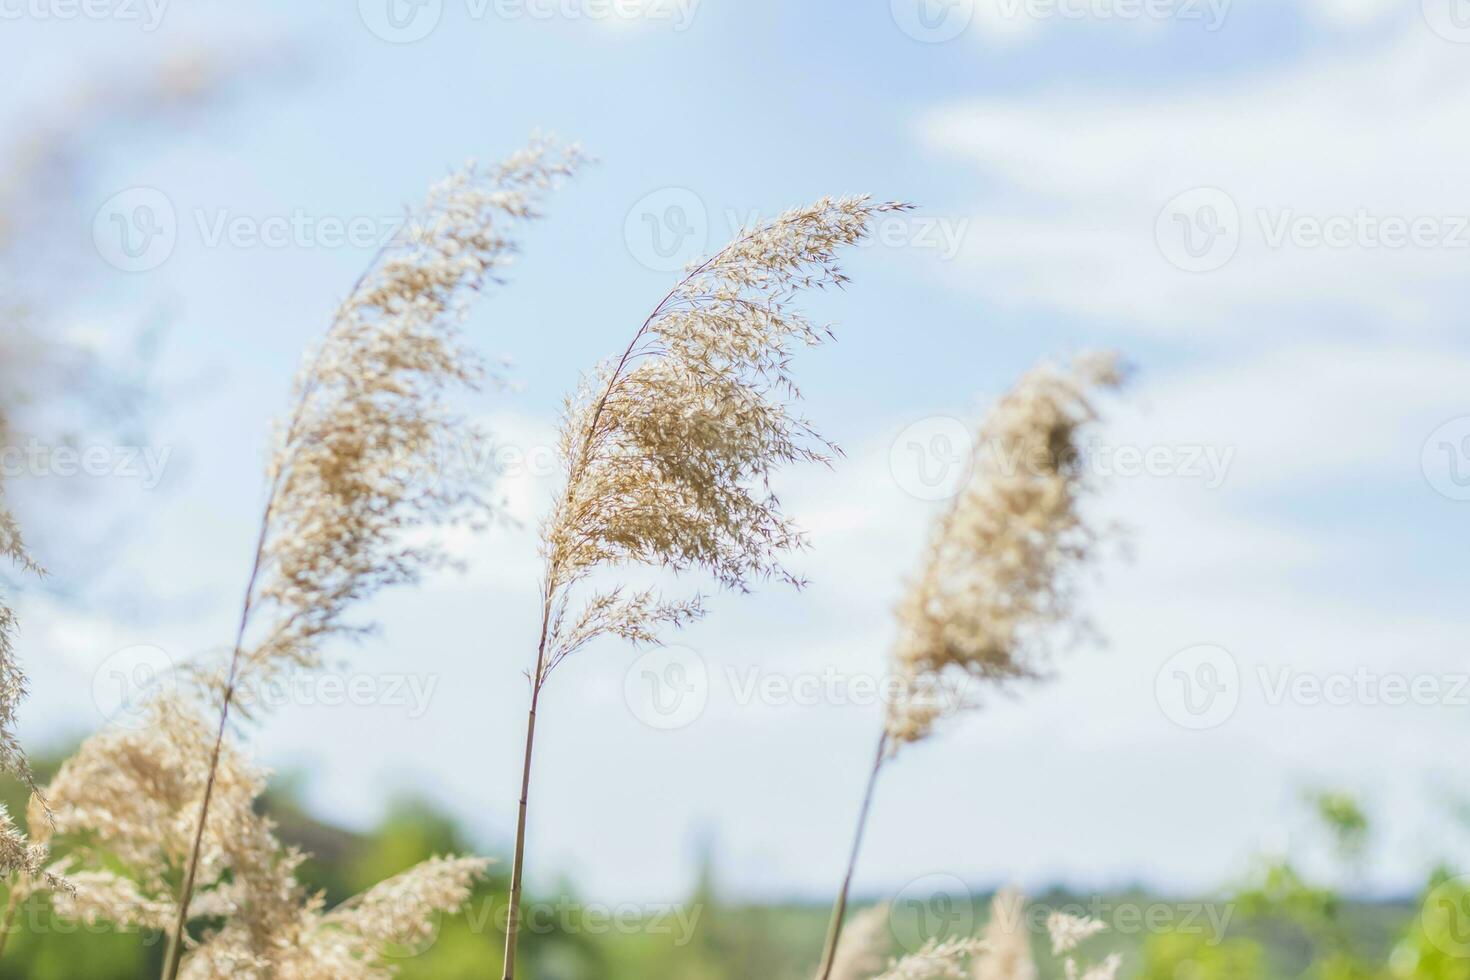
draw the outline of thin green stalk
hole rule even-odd
[[[822,961],[819,980],[829,980],[835,962],[835,958],[844,924],[854,874],[862,845],[879,775],[888,757],[889,738],[886,729],[879,742],[861,806],[857,828],[844,878],[836,900]]]

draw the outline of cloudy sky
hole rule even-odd
[[[556,481],[548,453],[560,399],[582,370],[621,347],[680,267],[750,220],[829,193],[866,192],[921,205],[850,258],[851,290],[811,304],[840,339],[798,363],[809,412],[848,452],[834,470],[790,472],[780,490],[814,538],[807,593],[726,597],[661,660],[597,646],[558,673],[544,703],[529,861],[542,883],[567,875],[597,898],[660,900],[684,894],[701,841],[713,841],[727,885],[748,894],[825,896],[838,874],[881,711],[862,682],[881,673],[893,604],[964,442],[963,426],[1035,361],[1101,345],[1123,350],[1139,372],[1091,448],[1109,491],[1099,506],[1131,529],[1131,558],[1108,563],[1088,599],[1104,643],[1068,655],[1054,684],[993,703],[892,767],[880,794],[858,888],[889,893],[925,876],[1103,885],[1136,879],[1183,891],[1227,883],[1254,853],[1302,846],[1301,793],[1328,785],[1361,792],[1381,822],[1374,883],[1405,889],[1448,849],[1441,809],[1467,787],[1453,762],[1470,731],[1461,561],[1470,502],[1470,351],[1464,267],[1470,256],[1470,11],[1456,1],[976,0],[825,5],[733,0],[604,4],[572,0],[367,0],[318,5],[99,0],[86,17],[59,0],[0,0],[0,55],[16,77],[0,96],[10,207],[30,242],[14,260],[51,330],[108,353],[126,350],[142,325],[164,327],[147,385],[156,402],[137,461],[119,451],[102,477],[18,481],[17,501],[53,546],[53,592],[23,594],[24,655],[35,678],[24,733],[37,746],[130,720],[116,696],[139,676],[228,643],[253,539],[266,434],[299,359],[396,215],[451,165],[510,152],[537,128],[582,141],[600,162],[552,199],[509,283],[479,304],[471,324],[485,352],[510,358],[515,388],[468,405],[498,433],[506,507],[521,525],[452,542],[468,568],[373,603],[381,634],[342,655],[344,679],[368,679],[366,701],[302,682],[249,738],[273,768],[304,771],[310,803],[331,818],[367,825],[394,792],[424,792],[455,811],[487,849],[510,837],[536,604],[535,521]],[[201,102],[174,65],[192,54],[224,78]],[[671,717],[649,698],[670,680],[695,692]],[[69,147],[69,167],[26,168],[36,145]]]

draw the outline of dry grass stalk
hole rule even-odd
[[[870,908],[856,914],[844,934],[843,941],[838,949],[832,975],[835,980],[868,980],[879,973],[889,961],[889,952],[893,944],[890,928],[890,906],[885,903]]]
[[[73,921],[107,922],[119,927],[164,930],[174,926],[178,912],[173,880],[190,856],[197,806],[213,776],[215,802],[199,862],[200,873],[189,916],[224,923],[198,940],[190,937],[179,975],[196,980],[233,978],[316,980],[323,977],[383,980],[394,973],[385,953],[393,946],[432,939],[434,915],[462,908],[487,862],[474,858],[441,858],[426,862],[328,911],[295,877],[305,855],[280,843],[269,820],[256,808],[266,777],[227,742],[212,761],[210,729],[192,705],[173,699],[153,703],[148,725],[140,731],[109,731],[89,738],[66,764],[50,787],[57,813],[55,832],[69,846],[53,870],[68,877],[74,889],[52,893],[54,912]]]
[[[1029,935],[1024,927],[1024,897],[1018,892],[1007,889],[998,893],[992,900],[990,917],[984,933],[986,951],[974,961],[973,980],[1037,980],[1037,968],[1033,957]]]
[[[232,655],[225,673],[208,678],[219,706],[219,725],[213,741],[218,755],[238,687],[286,667],[316,667],[325,640],[363,631],[344,617],[354,604],[388,586],[414,582],[442,557],[435,547],[406,543],[409,532],[462,519],[483,506],[472,486],[437,471],[439,445],[463,434],[448,410],[447,391],[477,384],[483,374],[479,360],[461,344],[459,326],[467,298],[495,279],[517,250],[512,234],[521,222],[538,216],[538,198],[581,164],[580,152],[539,140],[498,166],[482,169],[472,164],[433,187],[424,208],[407,218],[392,246],[384,250],[341,305],[325,338],[298,377],[295,408],[279,431],[268,474],[269,489]],[[177,978],[218,762],[210,764],[165,966],[165,980]]]
[[[954,938],[942,941],[931,938],[920,951],[893,962],[887,970],[875,980],[966,980],[970,962],[985,951],[986,946],[983,940],[971,938]]]
[[[1096,354],[1078,357],[1068,370],[1044,364],[1027,373],[990,413],[975,438],[973,476],[935,523],[921,566],[897,610],[899,634],[892,660],[902,693],[891,701],[861,807],[853,849],[837,899],[820,976],[828,980],[843,926],[847,901],[878,777],[899,747],[929,738],[940,718],[964,704],[953,696],[970,679],[994,686],[1037,677],[1059,631],[1076,624],[1075,575],[1093,554],[1098,536],[1079,506],[1094,486],[1080,447],[1080,433],[1097,419],[1090,393],[1122,384],[1116,357]]]
[[[19,706],[27,694],[26,677],[18,662],[13,645],[17,627],[16,616],[0,593],[0,771],[18,777],[31,792],[32,807],[38,818],[35,826],[45,827],[51,818],[48,804],[37,788],[29,762],[16,734]],[[0,876],[12,878],[4,919],[0,926],[0,953],[8,940],[19,892],[32,879],[50,881],[44,868],[48,853],[44,842],[28,840],[4,807],[0,805]],[[17,521],[7,508],[0,486],[0,554],[23,574],[40,575],[45,573],[28,553]],[[4,412],[0,410],[0,445],[10,444],[11,436]]]
[[[707,572],[726,588],[745,592],[753,580],[770,578],[801,584],[781,563],[786,554],[805,545],[803,536],[783,511],[768,482],[775,471],[792,462],[823,462],[834,449],[791,409],[799,393],[788,370],[795,348],[818,344],[828,335],[791,304],[800,292],[844,285],[837,252],[866,238],[875,215],[906,209],[906,205],[829,197],[742,233],[734,242],[689,272],[652,311],[619,358],[598,368],[568,401],[561,428],[561,448],[566,464],[565,487],[541,528],[545,567],[540,638],[533,668],[503,977],[514,978],[530,776],[539,696],[547,678],[565,659],[599,636],[613,635],[637,644],[656,643],[664,628],[676,628],[703,614],[700,599],[666,600],[651,591],[594,590],[587,596],[579,588],[599,568],[631,564]]]

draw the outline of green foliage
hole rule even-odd
[[[1199,935],[1170,934],[1149,936],[1142,951],[1143,964],[1138,980],[1257,980],[1265,975],[1265,951],[1259,943],[1246,939],[1234,939],[1215,944]]]

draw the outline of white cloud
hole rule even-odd
[[[948,0],[928,0],[933,6],[932,19],[939,10],[954,10],[953,17],[968,18],[978,39],[993,45],[1035,41],[1048,29],[1065,30],[1071,28],[1125,30],[1138,37],[1161,36],[1169,26],[1217,35],[1242,18],[1267,11],[1277,14],[1297,9],[1313,23],[1337,30],[1360,30],[1377,25],[1403,6],[1392,0],[1233,0]]]
[[[1190,91],[995,98],[944,107],[923,118],[920,131],[929,146],[973,161],[986,186],[956,275],[1003,305],[1098,318],[1122,328],[1161,332],[1212,331],[1233,336],[1285,327],[1339,336],[1341,331],[1447,333],[1463,305],[1463,267],[1470,250],[1470,176],[1459,166],[1470,121],[1470,75],[1460,51],[1417,24],[1376,49]],[[1217,271],[1183,271],[1169,257],[1182,258],[1184,227],[1162,213],[1175,196],[1195,188],[1218,188],[1226,194],[1213,215],[1186,209],[1182,221],[1214,221],[1239,231],[1239,250]],[[1433,247],[1388,247],[1398,230],[1384,222],[1419,220]],[[1306,235],[1321,223],[1348,236],[1348,247],[1313,245]],[[1284,226],[1295,235],[1276,246],[1272,236]]]

